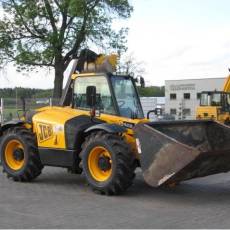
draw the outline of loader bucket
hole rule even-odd
[[[144,179],[150,186],[157,187],[163,185],[172,184],[191,179],[210,175],[230,171],[230,127],[213,121],[168,121],[166,122],[155,122],[142,124],[138,124],[134,129],[136,138],[140,148],[141,154],[140,158]]]

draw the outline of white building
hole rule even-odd
[[[175,116],[176,119],[195,119],[196,109],[198,105],[199,107],[200,101],[200,93],[203,91],[212,91],[217,90],[222,91],[224,86],[225,78],[208,78],[204,79],[172,80],[165,80],[165,113]]]

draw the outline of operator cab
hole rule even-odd
[[[230,93],[228,93],[221,91],[206,91],[201,93],[200,102],[200,106],[210,106],[221,107],[222,111],[230,112]]]
[[[77,109],[84,110],[89,110],[92,108],[92,104],[87,103],[87,88],[91,86],[90,92],[94,92],[93,87],[95,88],[95,100],[94,107],[96,111],[100,113],[107,114],[124,117],[132,119],[143,119],[144,115],[136,87],[134,79],[130,76],[122,76],[110,74],[79,74],[76,78],[73,85],[73,101],[72,106]]]

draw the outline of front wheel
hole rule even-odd
[[[123,139],[123,138],[117,135],[101,132],[97,132],[91,134],[86,140],[82,147],[81,157],[82,159],[83,171],[90,186],[96,191],[102,194],[113,195],[117,195],[123,192],[130,187],[135,176],[135,160],[134,156],[130,150],[129,146]]]

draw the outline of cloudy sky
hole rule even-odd
[[[129,52],[132,52],[138,60],[145,62],[146,72],[144,76],[149,84],[154,85],[164,85],[164,81],[170,79],[185,79],[194,78],[223,77],[227,76],[230,65],[230,0],[131,0],[135,10],[130,20],[125,22],[119,22],[119,25],[124,25],[130,28],[128,39]],[[53,85],[53,78],[50,73],[41,71],[37,74],[31,72],[30,76],[24,76],[16,72],[12,66],[7,71],[0,73],[0,87],[12,87],[17,86],[43,88],[51,88]]]

